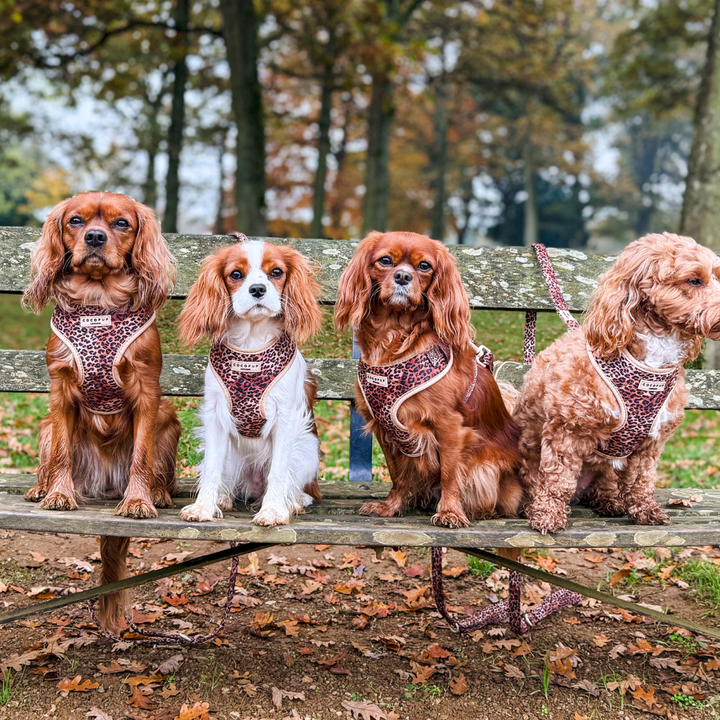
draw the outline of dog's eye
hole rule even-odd
[[[382,256],[377,262],[381,265],[387,267],[388,267],[394,264],[393,263],[392,259],[388,256]]]
[[[83,219],[78,216],[73,216],[69,221],[68,225],[72,225],[76,226],[84,224],[83,223]]]
[[[270,272],[270,277],[275,278],[280,278],[283,274],[283,270],[279,268],[275,268]]]
[[[703,283],[701,279],[699,278],[691,278],[686,281],[689,285],[696,286],[701,286]]]
[[[122,229],[126,229],[130,227],[130,225],[128,221],[122,218],[119,219],[113,224],[117,227]]]
[[[426,261],[421,261],[417,266],[420,271],[428,271],[432,269],[432,267],[430,263]]]
[[[242,280],[244,276],[242,272],[238,270],[235,270],[230,273],[230,278],[236,281]]]

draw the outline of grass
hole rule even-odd
[[[717,610],[720,605],[720,568],[716,565],[705,560],[697,559],[693,558],[686,561],[679,569],[679,573],[682,579],[689,583],[696,594],[712,607],[713,610]]]
[[[665,487],[690,487],[709,488],[720,484],[720,412],[688,410],[683,424],[667,444],[659,466],[659,485]],[[31,471],[37,466],[37,427],[47,412],[47,396],[0,392],[0,471]],[[340,480],[348,478],[348,441],[350,421],[349,404],[341,401],[320,401],[315,408],[323,458],[322,474],[325,479]],[[0,349],[43,349],[49,335],[50,307],[37,317],[21,308],[19,295],[0,295]],[[523,346],[524,312],[474,311],[471,319],[477,331],[477,340],[491,348],[497,361],[520,360]],[[179,475],[192,476],[201,457],[200,442],[194,432],[198,398],[172,398],[183,426],[178,458]],[[349,330],[338,336],[332,325],[331,309],[326,307],[323,328],[313,341],[300,348],[306,357],[347,357],[351,356],[352,340]],[[182,301],[170,300],[159,313],[158,320],[164,352],[188,353],[179,340],[176,329]],[[547,346],[566,331],[563,322],[553,313],[540,313],[538,317],[537,340],[538,350]],[[380,447],[373,442],[373,475],[375,480],[390,480]],[[203,354],[209,349],[207,343],[192,351]]]
[[[0,680],[0,706],[6,706],[12,698],[12,682],[11,671],[9,668],[2,676]]]
[[[487,577],[492,574],[496,568],[494,564],[488,561],[472,556],[467,556],[468,567],[471,574],[481,577]]]

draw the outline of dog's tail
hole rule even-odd
[[[101,577],[101,584],[112,583],[126,578],[128,574],[126,557],[130,539],[126,537],[100,536],[100,552],[102,564]],[[102,596],[99,601],[99,617],[102,624],[106,629],[116,633],[121,629],[121,620],[125,613],[128,603],[128,590]]]

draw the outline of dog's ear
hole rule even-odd
[[[427,291],[428,308],[432,315],[435,332],[442,341],[456,348],[465,350],[475,334],[470,321],[471,315],[469,301],[453,256],[441,243],[434,241],[438,246],[433,279]]]
[[[287,268],[287,277],[283,291],[283,311],[286,329],[296,342],[303,343],[316,334],[320,330],[322,323],[322,314],[318,301],[321,288],[314,276],[312,266],[306,257],[292,248],[284,247],[283,251]]]
[[[138,297],[138,306],[156,309],[164,304],[175,283],[176,275],[173,257],[169,250],[161,233],[160,224],[154,212],[149,208],[136,202],[135,210],[138,223],[138,229],[131,256],[133,269],[139,280]]]
[[[341,276],[338,285],[337,297],[334,314],[334,323],[337,330],[342,331],[349,325],[356,328],[369,311],[372,298],[372,282],[369,271],[377,243],[382,237],[382,233],[372,232],[360,243],[353,257]]]
[[[650,249],[649,244],[642,238],[628,246],[620,255],[614,265],[603,273],[590,301],[583,324],[587,341],[593,353],[605,359],[611,359],[628,346],[632,338],[633,330],[647,291],[653,285],[653,278],[657,276],[659,256]]]
[[[223,275],[227,255],[221,251],[208,257],[203,261],[198,278],[191,288],[179,317],[179,332],[183,343],[189,347],[195,346],[206,334],[216,338],[222,333],[231,304],[230,297],[224,282]]]
[[[65,262],[66,252],[62,239],[62,233],[64,214],[71,200],[65,200],[57,205],[51,212],[43,225],[42,234],[33,251],[31,263],[31,283],[26,287],[23,297],[23,305],[36,313],[40,313],[51,297],[54,282],[61,276]]]

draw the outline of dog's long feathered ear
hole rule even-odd
[[[43,225],[42,234],[33,251],[31,265],[31,281],[25,290],[23,297],[23,305],[36,313],[40,312],[49,300],[52,294],[52,286],[62,273],[65,261],[66,250],[62,241],[62,230],[64,214],[69,202],[68,200],[60,203],[53,209]]]
[[[382,233],[372,232],[360,243],[352,259],[340,277],[334,314],[334,325],[340,331],[344,330],[349,324],[354,327],[358,326],[368,311],[372,297],[372,281],[370,277],[369,270],[377,241],[382,237]]]
[[[606,359],[611,359],[630,344],[636,319],[648,289],[658,271],[659,254],[650,248],[650,235],[632,243],[622,252],[613,266],[603,273],[591,298],[584,320],[584,328],[587,341],[593,353]]]
[[[224,282],[223,275],[226,259],[225,253],[219,252],[204,259],[198,278],[191,288],[179,317],[179,330],[182,341],[189,347],[195,346],[206,334],[217,338],[222,333],[230,307],[230,297]]]
[[[439,246],[433,280],[427,292],[429,309],[432,314],[435,332],[441,340],[456,348],[465,350],[475,334],[474,329],[470,321],[471,316],[469,301],[453,256],[441,243],[435,241]]]
[[[312,267],[309,260],[303,255],[294,249],[287,247],[283,249],[285,255],[287,270],[287,277],[283,292],[283,311],[286,329],[296,342],[303,343],[313,336],[320,330],[322,323],[322,314],[318,301],[321,288],[314,276]]]
[[[160,224],[154,212],[149,208],[137,202],[135,210],[138,223],[138,230],[132,252],[132,266],[139,279],[138,306],[156,309],[163,305],[174,286],[176,275],[173,257],[169,250],[161,233]]]

